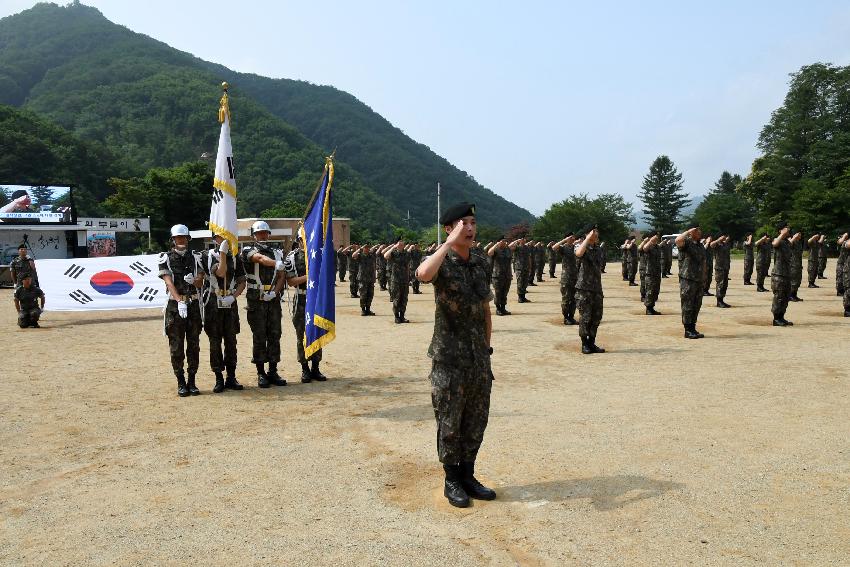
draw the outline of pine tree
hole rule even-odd
[[[649,173],[645,176],[642,185],[642,191],[637,195],[644,203],[643,212],[646,220],[652,227],[665,233],[671,233],[678,230],[682,222],[681,213],[682,209],[690,204],[687,194],[682,191],[682,174],[678,172],[673,163],[667,155],[661,155],[654,160],[649,169]]]
[[[737,186],[741,183],[742,179],[740,175],[736,174],[732,174],[724,170],[719,179],[715,183],[714,189],[711,190],[711,193],[727,194],[731,194],[735,193]]]

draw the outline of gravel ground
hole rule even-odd
[[[561,326],[557,279],[530,288],[530,304],[518,305],[511,294],[512,317],[494,317],[494,383],[491,417],[478,465],[481,478],[498,490],[499,499],[462,510],[451,508],[443,499],[425,353],[432,329],[433,299],[429,288],[410,298],[409,325],[394,326],[386,292],[376,292],[375,317],[362,318],[344,283],[337,288],[339,338],[325,350],[327,383],[298,384],[294,331],[285,318],[283,370],[291,386],[259,391],[250,367],[250,332],[243,315],[239,377],[248,389],[212,396],[212,374],[204,367],[208,349],[202,338],[201,396],[180,400],[170,370],[160,312],[46,313],[41,330],[17,330],[9,290],[0,291],[0,326],[7,349],[0,401],[0,563],[7,565],[485,565],[834,565],[850,563],[850,451],[847,348],[848,328],[830,278],[822,289],[801,289],[804,302],[789,306],[793,328],[770,327],[770,296],[740,285],[741,262],[735,261],[726,311],[706,297],[698,328],[708,336],[699,342],[682,339],[676,278],[662,280],[661,317],[644,317],[637,289],[625,286],[614,263],[605,277],[605,317],[597,338],[608,354],[582,356],[576,328]]]

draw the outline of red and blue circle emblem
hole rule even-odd
[[[90,282],[93,289],[100,293],[105,295],[116,296],[128,293],[134,287],[134,282],[128,275],[118,271],[110,270],[106,270],[96,273],[91,277]]]

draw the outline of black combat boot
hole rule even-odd
[[[183,371],[182,370],[176,373],[178,387],[177,393],[179,397],[189,397],[190,393],[187,386]]]
[[[768,288],[767,290],[764,286],[758,286],[756,291],[759,292],[768,292]]]
[[[361,316],[368,316],[367,310],[365,307],[361,307]]]
[[[802,302],[803,300],[796,295],[798,294],[794,294],[790,296],[789,301],[796,302]]]
[[[588,336],[588,340],[590,348],[593,353],[606,353],[605,349],[598,346],[595,341],[596,338],[594,334],[594,336]]]
[[[496,304],[496,311],[495,311],[497,316],[502,316],[503,314],[501,304]]]
[[[518,294],[518,303],[525,303],[527,300],[525,298],[524,294]]]
[[[588,336],[581,335],[580,338],[581,338],[582,346],[581,350],[582,354],[592,354],[593,351],[590,345],[589,338]]]
[[[323,382],[327,380],[327,377],[321,373],[319,366],[319,361],[314,359],[311,362],[311,368],[310,372],[313,380]]]
[[[773,326],[775,326],[782,327],[787,326],[785,321],[783,317],[780,315],[775,315],[773,321]]]
[[[481,500],[493,500],[497,497],[495,491],[481,484],[474,476],[474,462],[465,462],[461,463],[462,477],[462,486],[469,497]]]
[[[690,324],[688,327],[689,330],[686,333],[686,338],[693,339],[699,339],[704,338],[704,335],[696,330],[695,324]]]
[[[224,379],[222,371],[218,370],[219,371],[214,371],[215,375],[215,384],[213,389],[213,393],[220,393],[225,390],[225,386]]]
[[[456,465],[443,464],[445,474],[444,495],[452,506],[462,508],[469,507],[470,503],[470,499],[463,486],[461,465],[455,464]]]
[[[808,285],[808,288],[818,288],[821,286],[816,285],[814,282],[810,282]]]
[[[635,282],[630,280],[629,282],[629,286],[631,287],[640,285],[636,283]]]
[[[399,319],[400,323],[410,323],[410,321],[409,320],[405,318],[405,311],[399,311]]]
[[[245,388],[236,380],[235,371],[235,366],[227,366],[227,373],[225,383],[225,388],[235,390],[242,390]]]
[[[511,312],[506,309],[506,304],[502,304],[502,314],[507,316],[512,314],[511,313]]]
[[[717,305],[715,305],[719,308],[728,308],[732,307],[728,304],[722,299],[718,299],[717,301]]]
[[[268,379],[263,363],[255,363],[257,369],[258,387],[263,388],[269,388],[271,384]]]
[[[277,362],[269,362],[269,369],[267,373],[267,379],[270,384],[278,386],[287,386],[287,381],[280,376],[277,371]]]
[[[188,374],[187,388],[188,388],[190,394],[194,396],[196,395],[200,395],[200,390],[196,386],[195,379],[196,373],[191,370]]]
[[[646,306],[646,314],[649,315],[660,315],[662,314],[654,309],[654,304]]]
[[[301,376],[301,383],[310,383],[312,380],[312,376],[309,367],[307,363],[302,363],[301,366],[302,371]]]
[[[756,285],[751,282],[752,281],[747,280],[743,282],[745,286],[749,286]]]
[[[850,310],[844,310],[844,312],[843,316],[846,317],[850,317]]]
[[[715,295],[708,290],[705,290],[703,294],[704,297],[710,297]]]

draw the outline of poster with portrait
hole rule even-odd
[[[117,251],[116,242],[116,235],[115,231],[87,231],[87,237],[86,241],[88,253],[88,257],[92,258],[97,257],[108,257],[115,256]]]

